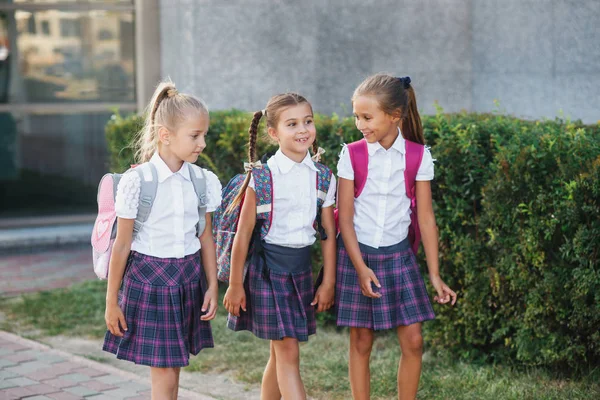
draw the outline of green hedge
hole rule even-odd
[[[437,319],[425,325],[425,339],[436,349],[449,349],[455,356],[502,361],[510,360],[527,365],[539,365],[571,371],[583,371],[600,364],[600,269],[598,261],[600,242],[600,127],[560,120],[550,121],[526,121],[495,114],[443,114],[440,109],[437,115],[422,118],[427,140],[436,159],[436,178],[433,184],[434,206],[440,232],[440,266],[443,279],[460,293],[458,304],[453,308],[436,306]],[[237,110],[212,112],[207,148],[199,163],[215,171],[224,184],[242,169],[251,114]],[[352,119],[318,115],[316,119],[319,145],[327,150],[323,161],[335,170],[337,157],[342,144],[360,138]],[[131,162],[131,151],[125,148],[140,125],[139,117],[122,118],[116,115],[107,125],[107,136],[114,170],[123,171]],[[260,153],[274,148],[263,140],[258,148]]]

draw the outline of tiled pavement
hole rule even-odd
[[[134,400],[150,399],[150,387],[148,381],[134,374],[122,371],[110,366],[50,348],[37,342],[30,341],[8,333],[0,331],[0,400],[26,399],[31,400],[71,400],[82,399],[115,400],[125,399]],[[180,389],[179,400],[214,400],[214,398]]]
[[[74,283],[90,279],[97,279],[93,271],[91,245],[76,245],[38,251],[22,251],[11,254],[0,254],[0,295],[16,295],[28,292],[66,287]]]

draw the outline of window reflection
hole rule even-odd
[[[12,83],[24,87],[20,97],[14,99],[13,103],[102,101],[123,102],[135,100],[134,73],[134,32],[133,13],[128,12],[100,10],[88,11],[62,11],[58,10],[28,11],[19,10],[4,15],[4,22],[13,15],[16,29],[16,44],[18,56],[18,80]]]

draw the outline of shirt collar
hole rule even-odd
[[[282,174],[286,174],[296,165],[304,165],[314,171],[318,171],[313,161],[310,156],[310,154],[308,151],[301,163],[297,163],[289,158],[279,149],[276,153],[274,157],[277,166]]]
[[[400,128],[398,128],[398,135],[391,147],[396,150],[402,154],[405,154],[405,141],[401,133]],[[385,150],[378,141],[374,143],[368,143],[368,151],[370,156],[373,156],[377,151],[381,149]]]
[[[170,177],[175,174],[179,174],[187,180],[190,180],[190,176],[188,164],[187,162],[184,162],[181,167],[177,172],[173,173],[158,153],[158,151],[156,151],[151,158],[150,161],[156,168],[157,172],[158,182],[161,183]]]

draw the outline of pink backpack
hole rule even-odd
[[[98,206],[98,214],[92,231],[91,240],[93,251],[93,263],[94,271],[99,279],[107,279],[112,250],[117,230],[117,218],[115,208],[115,202],[118,184],[123,174],[107,173],[102,178],[99,185],[97,198]],[[141,182],[138,209],[134,224],[133,238],[135,238],[143,225],[149,217],[156,194],[158,186],[157,172],[155,166],[149,162],[132,167],[131,173],[138,173]],[[205,176],[202,168],[189,164],[190,177],[198,198],[198,206],[199,220],[196,226],[197,236],[201,235],[205,228],[205,216],[207,201]]]
[[[419,247],[421,237],[418,224],[416,194],[416,176],[421,163],[425,146],[411,141],[405,140],[406,152],[406,165],[404,173],[406,192],[411,202],[410,208],[411,212],[411,221],[408,238],[412,246],[412,250],[416,254]],[[351,162],[354,173],[354,197],[358,198],[362,192],[367,180],[369,159],[367,141],[362,139],[347,145]]]

